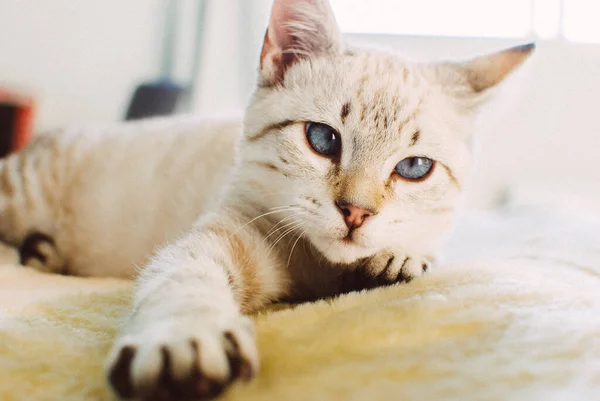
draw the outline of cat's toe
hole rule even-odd
[[[396,278],[393,282],[410,282],[415,278],[421,276],[427,272],[430,268],[431,262],[423,258],[407,256],[402,261],[402,263],[397,266],[397,274]]]
[[[385,265],[385,266],[375,278],[380,286],[391,285],[398,283],[407,283],[427,272],[430,266],[431,262],[426,259],[415,256],[399,255],[389,256]]]

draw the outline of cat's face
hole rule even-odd
[[[246,113],[246,140],[242,154],[242,172],[246,180],[254,183],[264,205],[281,223],[273,238],[286,233],[305,236],[331,262],[352,262],[387,248],[402,249],[426,255],[435,249],[439,240],[447,230],[471,164],[470,134],[477,94],[469,80],[476,76],[478,85],[486,80],[475,74],[465,76],[456,65],[410,63],[394,55],[355,49],[349,51],[343,45],[327,2],[276,0],[261,60],[261,80]],[[490,77],[490,82],[498,82],[498,78]]]

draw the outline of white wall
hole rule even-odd
[[[156,78],[159,70],[162,30],[161,10],[164,6],[163,0],[103,0],[99,1],[75,0],[1,0],[0,5],[0,84],[25,88],[40,100],[36,128],[46,129],[71,122],[116,120],[122,118],[132,90],[140,80]]]
[[[44,130],[70,123],[100,121],[116,121],[123,118],[132,93],[137,84],[157,78],[160,72],[164,27],[164,16],[168,2],[177,1],[179,8],[178,36],[176,47],[175,78],[180,82],[186,82],[190,78],[198,0],[104,0],[100,1],[62,0],[1,0],[0,5],[0,85],[25,89],[39,99],[36,130]],[[255,78],[259,51],[270,6],[270,0],[206,0],[206,22],[203,28],[202,53],[194,102],[194,112],[206,115],[228,113],[242,109]]]
[[[203,115],[226,114],[236,112],[244,108],[250,94],[253,89],[259,63],[259,57],[270,10],[271,0],[208,0],[204,46],[199,81],[195,101],[195,111]]]

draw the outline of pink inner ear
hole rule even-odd
[[[269,25],[265,38],[261,55],[261,70],[264,66],[265,58],[269,57],[272,64],[274,77],[276,81],[281,81],[286,68],[293,63],[296,56],[293,52],[286,52],[294,47],[294,37],[290,32],[288,26],[295,22],[294,14],[293,10],[303,1],[283,0],[275,0],[272,7]]]
[[[285,27],[294,20],[291,10],[292,4],[294,2],[287,0],[275,0],[272,8],[268,30],[270,42],[271,45],[282,50],[289,49],[293,44],[293,39]],[[296,3],[300,3],[298,0]]]
[[[324,53],[338,48],[337,26],[327,0],[274,0],[272,7],[268,29],[266,34],[260,61],[261,71],[264,79],[272,83],[281,80],[286,71],[290,66],[301,58],[306,58]]]

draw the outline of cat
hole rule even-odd
[[[434,260],[436,250],[450,228],[463,187],[472,164],[471,133],[476,111],[495,87],[533,52],[532,43],[463,62],[416,63],[379,51],[351,47],[343,42],[330,5],[326,0],[274,0],[261,54],[257,87],[247,107],[236,165],[216,207],[203,214],[186,234],[158,251],[140,272],[131,313],[107,359],[107,377],[115,392],[124,399],[160,396],[166,399],[209,398],[216,396],[235,380],[250,380],[260,368],[250,314],[272,301],[326,296],[350,289],[405,282],[423,274]]]
[[[237,379],[250,380],[260,368],[250,314],[277,300],[305,301],[356,290],[409,281],[430,270],[439,246],[449,231],[472,164],[471,133],[477,111],[497,86],[532,54],[533,43],[460,62],[423,63],[407,60],[393,53],[345,44],[327,0],[274,0],[261,54],[257,86],[247,107],[242,124],[239,120],[164,119],[104,128],[79,128],[41,136],[23,151],[0,164],[0,237],[20,249],[21,260],[42,270],[67,274],[137,277],[133,307],[107,359],[106,372],[110,384],[120,399],[214,398]]]

